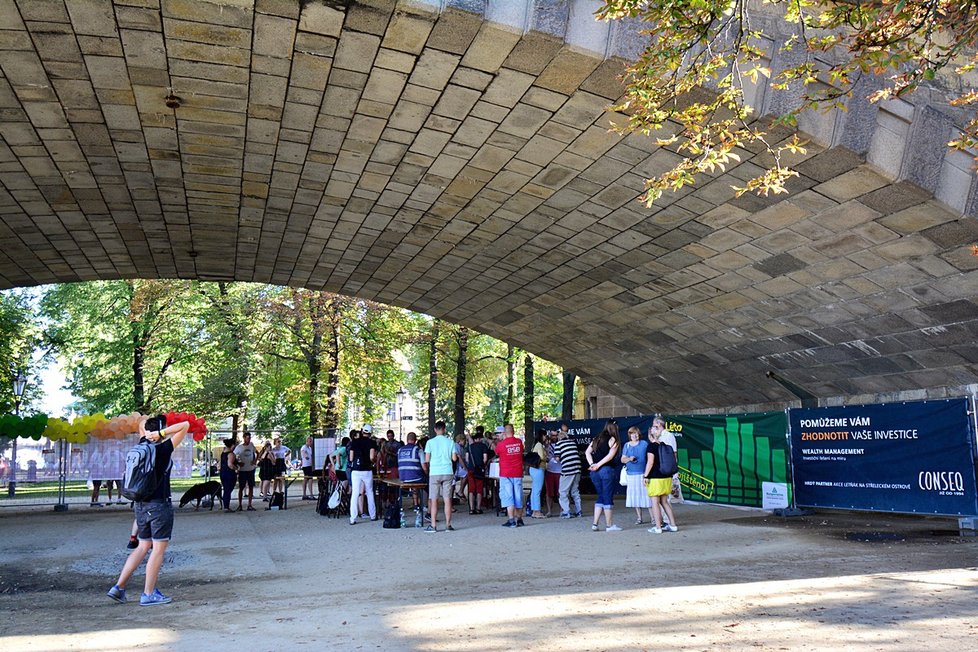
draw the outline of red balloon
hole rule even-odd
[[[203,440],[205,436],[203,432],[195,432],[193,435],[193,439],[198,442]]]

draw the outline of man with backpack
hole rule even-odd
[[[489,449],[483,441],[483,429],[479,425],[473,435],[471,443],[465,449],[465,465],[468,472],[466,477],[468,485],[470,514],[483,514],[482,505],[485,488],[486,469],[488,465]]]
[[[121,491],[134,502],[138,544],[128,557],[116,583],[106,594],[118,603],[125,603],[127,583],[149,551],[143,592],[140,599],[140,606],[152,606],[170,603],[173,599],[162,594],[156,586],[159,573],[172,532],[173,520],[170,486],[171,457],[175,447],[179,445],[189,432],[189,423],[185,421],[167,426],[164,416],[140,419],[138,429],[141,440],[128,455],[126,472]]]

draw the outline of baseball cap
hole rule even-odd
[[[361,431],[362,433],[371,434],[372,434],[372,426],[368,424],[364,425]]]

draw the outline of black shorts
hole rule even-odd
[[[137,538],[142,541],[150,540],[155,541],[169,541],[172,535],[174,516],[172,503],[168,500],[162,502],[136,502],[134,508],[137,527]]]
[[[344,470],[338,470],[335,472],[338,480],[342,481],[346,481],[347,479],[347,472]]]
[[[246,486],[253,489],[255,485],[255,471],[253,469],[249,471],[238,471],[238,484],[240,488],[244,488]]]
[[[307,477],[313,477],[313,467],[311,466],[306,466],[301,468],[304,476]]]
[[[274,468],[273,472],[275,477],[284,476],[286,473],[286,463],[284,458],[276,458],[273,469]]]

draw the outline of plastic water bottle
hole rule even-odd
[[[422,515],[420,510],[416,508],[415,511],[416,511],[415,528],[421,528],[422,526]]]
[[[400,527],[403,528],[405,527],[405,520],[404,516],[403,509],[400,510]]]

